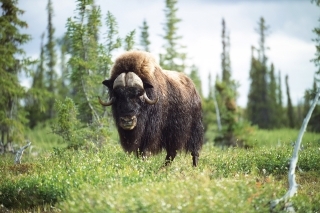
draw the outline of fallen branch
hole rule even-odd
[[[16,153],[15,160],[15,164],[21,164],[21,160],[24,150],[28,148],[31,144],[31,143],[32,142],[28,141],[27,145],[26,145],[21,148]]]
[[[298,186],[300,186],[296,183],[295,176],[295,170],[297,165],[298,159],[298,154],[300,149],[302,138],[306,129],[314,109],[316,106],[320,96],[320,87],[319,87],[312,104],[306,116],[300,129],[299,133],[294,149],[290,164],[288,175],[289,189],[286,194],[282,197],[278,199],[271,201],[271,209],[275,208],[280,202],[284,201],[285,203],[285,210],[289,212],[294,212],[294,210],[291,203],[286,202],[297,193]]]

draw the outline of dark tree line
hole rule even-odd
[[[257,32],[259,35],[259,48],[252,46],[250,77],[251,82],[246,111],[248,119],[252,124],[264,129],[270,129],[282,127],[287,127],[294,128],[299,126],[295,117],[296,112],[292,104],[288,79],[289,75],[286,75],[285,79],[287,102],[286,108],[283,104],[281,75],[280,70],[278,76],[275,75],[275,67],[272,63],[268,66],[268,58],[266,54],[266,45],[265,43],[269,27],[265,24],[265,20],[261,18],[258,24]]]

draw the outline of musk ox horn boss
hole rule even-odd
[[[99,98],[100,104],[104,106],[112,106],[112,112],[119,135],[121,144],[124,150],[129,153],[134,152],[139,156],[146,157],[152,154],[156,154],[165,149],[167,153],[165,161],[166,166],[175,159],[177,152],[183,150],[192,154],[193,166],[197,166],[199,153],[203,143],[203,131],[201,101],[200,97],[196,90],[192,80],[182,73],[164,70],[158,65],[151,54],[143,51],[128,51],[118,57],[115,62],[111,70],[110,78],[101,82],[108,87],[110,97],[108,102],[104,102]]]

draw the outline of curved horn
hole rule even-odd
[[[117,87],[122,87],[120,86],[125,87],[126,85],[126,80],[125,82],[126,73],[122,73],[114,80],[113,89],[115,89]]]
[[[126,85],[130,87],[136,87],[140,88],[144,90],[143,83],[140,77],[133,72],[128,72],[126,76]],[[144,92],[143,97],[146,102],[147,103],[151,105],[152,105],[158,102],[159,98],[157,98],[154,100],[150,100],[147,95],[145,91]]]
[[[138,75],[133,72],[128,72],[126,76],[126,85],[129,87],[137,87],[143,89],[143,83],[141,79]]]
[[[159,98],[158,96],[155,100],[153,100],[149,99],[146,93],[147,92],[144,92],[143,97],[148,104],[152,105],[158,102]]]
[[[103,102],[100,97],[101,96],[98,96],[99,102],[102,106],[109,106],[113,104],[115,100],[115,98],[114,97],[110,98],[112,99],[107,102]]]

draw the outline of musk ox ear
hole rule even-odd
[[[105,80],[101,83],[106,86],[107,86],[110,91],[113,87],[113,85],[114,81],[108,79],[106,80]]]

